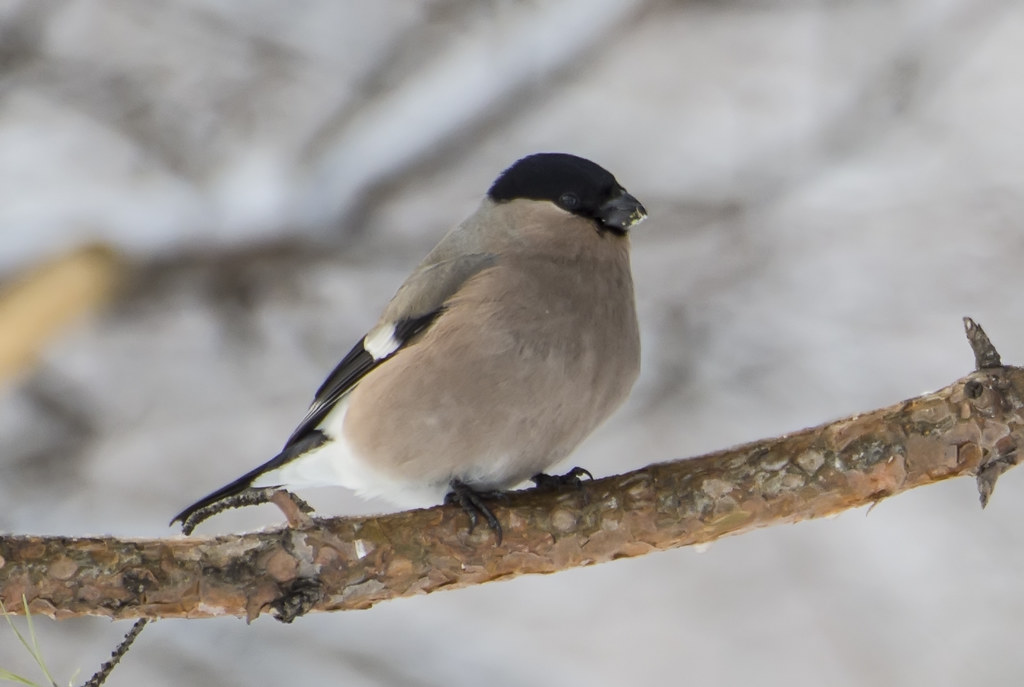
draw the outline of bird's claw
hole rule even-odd
[[[473,531],[478,522],[480,516],[483,516],[490,528],[495,534],[498,546],[502,542],[503,532],[499,521],[485,501],[488,500],[505,498],[504,492],[496,491],[477,491],[459,480],[453,479],[449,484],[451,491],[445,496],[444,503],[449,504],[458,504],[467,515],[470,521],[469,533]]]
[[[585,476],[588,480],[593,480],[593,475],[587,470],[578,466],[573,468],[563,475],[550,475],[543,473],[539,473],[530,478],[538,490],[546,490],[557,489],[568,486],[578,488],[582,486],[583,481],[581,478]]]

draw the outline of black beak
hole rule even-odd
[[[647,213],[644,207],[634,196],[623,190],[620,194],[614,197],[599,207],[596,216],[602,225],[616,232],[623,233],[647,217]]]

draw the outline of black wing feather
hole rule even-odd
[[[391,355],[377,360],[364,348],[361,340],[336,367],[317,391],[314,399],[306,415],[285,444],[286,449],[318,426],[334,407],[367,373],[402,349],[418,334],[427,328],[442,312],[444,308],[440,308],[421,316],[405,318],[395,324],[393,337],[400,344]]]
[[[359,380],[380,363],[365,349],[361,340],[338,364],[318,390],[306,415],[284,444],[286,449],[317,426],[338,402]]]
[[[399,345],[390,355],[377,359],[362,345],[362,341],[354,345],[319,388],[302,421],[285,443],[280,453],[265,463],[211,493],[177,514],[171,522],[182,522],[190,515],[225,498],[245,490],[263,473],[281,467],[330,439],[325,433],[317,429],[341,398],[353,388],[356,383],[381,363],[409,344],[415,337],[429,327],[443,310],[443,306],[425,314],[401,319],[395,323],[393,336]]]
[[[317,428],[342,397],[352,389],[366,374],[391,356],[375,360],[359,341],[348,353],[335,368],[317,391],[313,402],[305,417],[291,435],[280,453],[268,461],[194,503],[175,516],[172,522],[183,521],[195,511],[215,503],[226,497],[242,492],[261,474],[280,467],[301,455],[325,443],[329,438]],[[400,343],[395,352],[402,349],[415,337],[427,328],[442,312],[444,308],[440,308],[421,316],[406,318],[395,324],[394,339]]]

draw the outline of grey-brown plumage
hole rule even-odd
[[[317,393],[311,408],[278,456],[181,512],[176,521],[251,486],[298,487],[341,484],[368,496],[383,496],[403,505],[430,505],[455,485],[475,491],[511,488],[564,458],[625,400],[639,372],[640,349],[629,260],[628,229],[646,215],[642,206],[604,169],[582,158],[560,154],[539,154],[522,159],[499,177],[477,211],[443,238],[400,288],[368,335],[344,358]]]
[[[511,487],[561,460],[625,399],[639,371],[639,343],[626,238],[595,231],[591,221],[570,215],[544,201],[516,200],[505,205],[483,209],[489,222],[506,225],[506,234],[487,237],[500,256],[493,265],[470,276],[446,302],[446,312],[414,344],[368,374],[354,391],[345,424],[346,435],[357,453],[375,456],[375,466],[396,481],[417,474],[417,482],[445,489],[452,477],[485,490]],[[415,372],[429,368],[430,376]],[[374,411],[385,406],[387,414]]]

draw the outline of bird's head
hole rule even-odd
[[[563,153],[538,153],[520,159],[502,173],[488,191],[488,196],[495,204],[520,199],[549,201],[564,211],[592,220],[600,230],[622,235],[647,216],[645,208],[636,198],[627,192],[607,170],[585,158]]]

